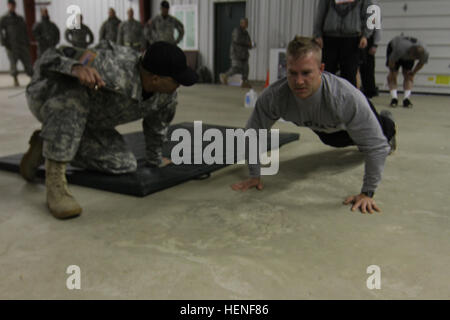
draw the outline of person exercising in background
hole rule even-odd
[[[387,53],[387,60],[386,65],[389,69],[388,80],[389,87],[392,99],[390,105],[390,106],[394,108],[398,106],[397,82],[398,72],[401,66],[404,79],[404,95],[403,106],[410,109],[413,105],[410,99],[414,82],[414,77],[423,67],[427,63],[429,58],[429,54],[425,46],[420,41],[415,38],[402,36],[397,36],[388,44]],[[415,67],[415,60],[419,60]]]
[[[365,155],[365,174],[361,194],[346,198],[345,205],[352,204],[352,211],[360,209],[363,213],[380,211],[373,198],[377,187],[381,180],[386,158],[390,152],[396,149],[395,136],[396,132],[395,124],[389,111],[384,111],[379,115],[368,99],[347,80],[324,71],[321,48],[313,39],[300,37],[296,37],[288,46],[287,57],[287,65],[288,77],[278,81],[265,90],[257,101],[255,109],[247,124],[246,129],[269,129],[281,118],[302,127],[308,127],[316,133],[323,143],[330,146],[340,148],[356,145]],[[232,189],[236,191],[245,191],[251,188],[263,189],[259,165],[249,165],[250,173],[250,179],[233,185]]]

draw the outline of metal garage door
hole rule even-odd
[[[450,0],[379,0],[383,20],[382,24],[383,28],[382,40],[377,55],[376,78],[380,88],[387,89],[386,83],[387,69],[385,66],[386,52],[386,48],[389,41],[396,36],[402,34],[415,37],[427,45],[430,55],[429,63],[422,69],[416,77],[415,92],[434,93],[443,93],[450,94]]]

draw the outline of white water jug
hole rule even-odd
[[[256,104],[256,102],[258,98],[258,94],[252,89],[246,94],[245,101],[245,107],[248,108],[254,108]]]

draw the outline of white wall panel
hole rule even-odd
[[[405,16],[413,18],[417,17],[434,16],[447,16],[450,9],[450,1],[446,0],[409,0],[405,1],[393,0],[388,1],[380,0],[378,1],[383,3],[383,17],[396,17],[398,16],[403,17]],[[407,9],[405,12],[405,5],[407,5]],[[403,12],[400,15],[399,12]]]
[[[271,48],[275,48],[286,47],[289,41],[293,39],[295,35],[312,36],[313,30],[313,22],[315,11],[317,4],[317,0],[280,0],[276,1],[270,0],[249,0],[247,10],[250,21],[250,26],[249,30],[252,37],[257,44],[257,48],[252,51],[250,62],[250,79],[265,80],[269,64],[269,53]]]

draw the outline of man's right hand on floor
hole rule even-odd
[[[262,182],[260,178],[253,178],[237,183],[231,186],[231,188],[235,191],[246,191],[250,189],[255,188],[260,191],[263,190],[264,187]]]

